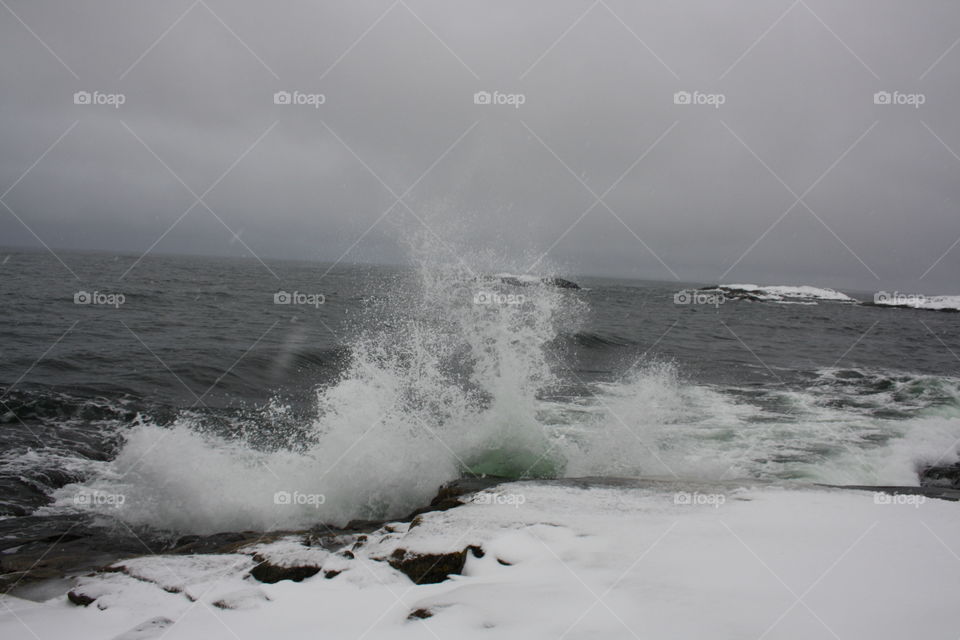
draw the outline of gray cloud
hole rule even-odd
[[[154,251],[244,255],[248,247],[260,256],[336,260],[380,219],[345,259],[364,261],[402,261],[397,231],[425,221],[450,240],[529,256],[544,252],[571,272],[699,281],[753,281],[953,293],[960,260],[958,201],[960,179],[960,81],[960,7],[950,2],[704,2],[674,3],[586,2],[308,2],[34,3],[6,0],[29,29],[2,6],[0,25],[0,193],[7,190],[75,121],[75,127],[1,199],[45,242],[55,248],[143,252],[166,232]],[[10,211],[0,207],[0,236],[4,245],[39,245]],[[122,107],[73,104],[77,90],[124,94]],[[324,94],[322,106],[273,104],[274,91]],[[473,104],[477,91],[523,94],[523,106]],[[674,104],[677,91],[723,94],[723,106]],[[923,106],[874,104],[878,90],[925,96]],[[203,204],[176,221],[214,183]],[[405,203],[381,216],[413,184]]]

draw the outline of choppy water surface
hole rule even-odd
[[[424,249],[414,251],[414,267],[405,269],[191,257],[148,257],[121,278],[137,257],[62,253],[79,280],[47,253],[6,252],[0,281],[2,360],[0,364],[0,513],[10,516],[93,510],[162,529],[202,532],[289,527],[403,513],[430,499],[439,484],[462,475],[489,474],[515,477],[603,475],[913,485],[922,464],[954,462],[960,433],[960,315],[822,302],[811,306],[730,300],[722,304],[675,304],[674,294],[686,285],[571,277],[585,289],[509,284],[485,274],[522,271],[522,267],[463,254],[463,261]]]

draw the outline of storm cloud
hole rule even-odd
[[[543,255],[569,273],[705,282],[757,282],[957,294],[960,241],[960,6],[951,1],[823,0],[640,2],[593,0],[539,2],[419,0],[340,2],[185,0],[158,2],[4,0],[0,5],[0,245],[123,252],[186,253],[373,262],[403,262],[402,230],[428,229],[453,245],[471,244],[525,257]]]

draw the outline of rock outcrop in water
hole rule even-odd
[[[743,300],[753,302],[768,302],[794,304],[816,304],[820,302],[847,303],[878,308],[926,310],[953,313],[960,312],[960,296],[930,296],[882,292],[877,292],[871,300],[858,300],[834,289],[805,286],[773,286],[739,285],[734,284],[703,287],[696,290],[705,294],[714,294],[723,296],[723,300]],[[678,296],[686,292],[678,292]]]
[[[522,287],[537,285],[544,285],[564,289],[578,290],[582,288],[576,283],[563,278],[552,276],[543,277],[539,276],[500,274],[495,277],[505,284],[513,286]]]
[[[852,304],[859,303],[856,299],[834,289],[805,286],[761,286],[746,284],[733,284],[702,287],[698,291],[721,295],[727,300],[744,300],[756,302],[801,303],[814,304],[821,301]]]
[[[960,490],[960,463],[949,465],[930,466],[920,471],[919,475],[921,487],[930,487]]]

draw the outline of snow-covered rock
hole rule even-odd
[[[929,296],[918,294],[904,294],[897,292],[880,291],[874,295],[874,305],[901,308],[908,308],[941,311],[960,311],[960,296],[953,295]]]
[[[62,596],[38,605],[6,596],[0,607],[0,638],[112,638],[153,617],[175,621],[162,630],[165,640],[347,637],[380,638],[649,638],[678,637],[856,638],[955,637],[957,628],[956,595],[960,590],[955,541],[960,539],[959,505],[918,495],[875,494],[869,491],[696,485],[665,482],[610,483],[532,482],[506,483],[471,496],[464,506],[419,515],[411,522],[390,524],[371,534],[358,535],[348,550],[321,552],[306,545],[307,538],[289,537],[213,557],[150,556],[80,580],[76,588],[97,597],[90,606],[74,606]],[[463,554],[463,566],[443,582],[417,585],[389,563],[400,552],[419,556]],[[298,582],[259,583],[249,575],[255,555],[293,563],[318,562],[324,571]]]
[[[752,284],[725,284],[705,289],[703,291],[716,291],[723,294],[729,299],[745,299],[758,301],[782,303],[803,303],[814,304],[818,301],[823,301],[845,303],[857,303],[856,299],[834,289],[809,286],[760,286]]]

